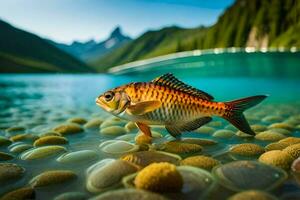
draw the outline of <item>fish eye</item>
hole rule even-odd
[[[107,101],[111,101],[113,99],[114,95],[114,93],[112,92],[106,92],[104,95],[105,100]]]

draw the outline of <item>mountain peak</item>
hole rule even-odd
[[[122,33],[121,27],[119,26],[118,26],[111,32],[110,37],[111,38],[115,38],[116,37],[117,38],[121,36],[121,37],[125,37],[124,36]]]

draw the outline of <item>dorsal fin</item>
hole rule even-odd
[[[195,88],[184,83],[178,79],[172,74],[171,73],[167,73],[151,81],[152,82],[156,84],[161,84],[159,85],[167,86],[174,89],[190,94],[206,100],[212,100],[213,98],[211,95],[207,94],[207,93]]]

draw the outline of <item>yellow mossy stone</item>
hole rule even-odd
[[[31,200],[35,199],[35,192],[33,188],[29,187],[23,187],[25,188],[20,188],[12,191],[3,195],[1,198],[1,200]]]
[[[268,151],[261,155],[258,160],[263,163],[275,166],[281,168],[285,170],[289,170],[291,165],[293,161],[293,158],[286,152],[279,150],[271,150],[273,151]]]
[[[67,170],[50,170],[52,171],[48,171],[44,172],[37,176],[32,179],[29,183],[32,187],[40,187],[57,184],[65,182],[73,179],[77,177],[77,176],[73,171]]]
[[[267,151],[276,150],[282,150],[288,146],[288,145],[287,143],[283,143],[275,142],[276,143],[271,143],[265,146],[265,150]]]
[[[268,127],[270,129],[275,128],[279,128],[286,129],[290,131],[291,131],[295,128],[289,124],[285,123],[274,123],[272,124]]]
[[[38,136],[26,133],[22,134],[20,134],[10,137],[10,140],[14,142],[27,140],[28,141],[34,141],[38,139],[39,138]]]
[[[280,128],[271,128],[273,129],[268,129],[270,130],[284,135],[288,135],[292,134],[292,131],[286,129]]]
[[[63,135],[69,134],[73,134],[83,132],[83,129],[77,124],[73,123],[69,123],[67,124],[62,124],[54,128],[53,130]]]
[[[290,145],[296,144],[300,143],[300,138],[294,137],[288,137],[283,139],[277,142],[282,143],[284,143]]]
[[[67,120],[67,122],[74,123],[82,125],[86,123],[88,121],[86,119],[79,117],[74,117],[76,118],[71,118]]]
[[[270,194],[263,191],[253,190],[247,190],[249,191],[245,191],[237,193],[229,198],[228,200],[277,200],[277,198]]]
[[[144,144],[151,144],[152,142],[152,137],[146,135],[142,133],[138,134],[135,138],[136,145],[137,144],[139,145]]]
[[[164,151],[172,153],[179,153],[177,154],[184,153],[193,153],[202,151],[202,146],[196,144],[192,144],[181,142],[174,141],[170,141],[165,143],[164,142],[163,149]]]
[[[42,137],[35,141],[33,145],[36,147],[36,146],[51,145],[60,144],[64,144],[68,143],[68,141],[65,137],[57,136],[44,136],[46,137]]]
[[[99,128],[99,126],[103,123],[103,119],[99,118],[94,118],[88,121],[88,122],[84,124],[84,128],[91,129],[95,129]]]
[[[256,139],[264,141],[278,141],[285,138],[285,137],[287,137],[282,134],[275,132],[271,130],[266,130],[268,131],[261,132],[255,136]]]
[[[267,130],[267,127],[263,125],[257,124],[252,125],[250,126],[251,128],[255,133],[260,132]]]
[[[163,162],[161,163],[154,163],[149,165],[140,171],[135,178],[134,183],[137,189],[142,189],[157,192],[177,192],[181,191],[183,184],[183,179],[181,175],[173,164]]]
[[[283,152],[285,152],[289,154],[294,160],[298,158],[299,156],[300,158],[300,144],[294,144],[292,145],[291,145],[287,147],[284,149],[283,148]]]
[[[210,170],[217,165],[221,163],[217,160],[213,158],[207,156],[203,156],[201,155],[199,156],[194,156],[186,158],[183,160],[182,160],[180,164],[183,165],[187,165],[196,167],[208,170]]]
[[[186,143],[195,144],[203,146],[207,146],[214,145],[218,144],[218,142],[213,140],[208,139],[192,138],[184,138],[183,137],[182,142]]]
[[[254,156],[259,155],[265,152],[264,148],[256,144],[248,143],[244,143],[242,144],[235,145],[230,149],[230,153],[245,156]]]
[[[215,132],[215,128],[214,128],[207,126],[203,126],[201,127],[194,131],[198,133],[209,134],[213,134],[211,133]]]

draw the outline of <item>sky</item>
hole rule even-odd
[[[167,26],[175,25],[187,28],[196,27],[202,25],[211,25],[216,22],[219,16],[226,8],[232,4],[234,0],[139,0],[0,0],[0,19],[1,19],[17,27],[36,34],[42,37],[65,43],[70,43],[75,40],[80,41],[86,41],[92,39],[100,41],[108,37],[111,31],[117,26],[121,26],[123,33],[131,37],[135,38],[148,30],[155,30]]]

